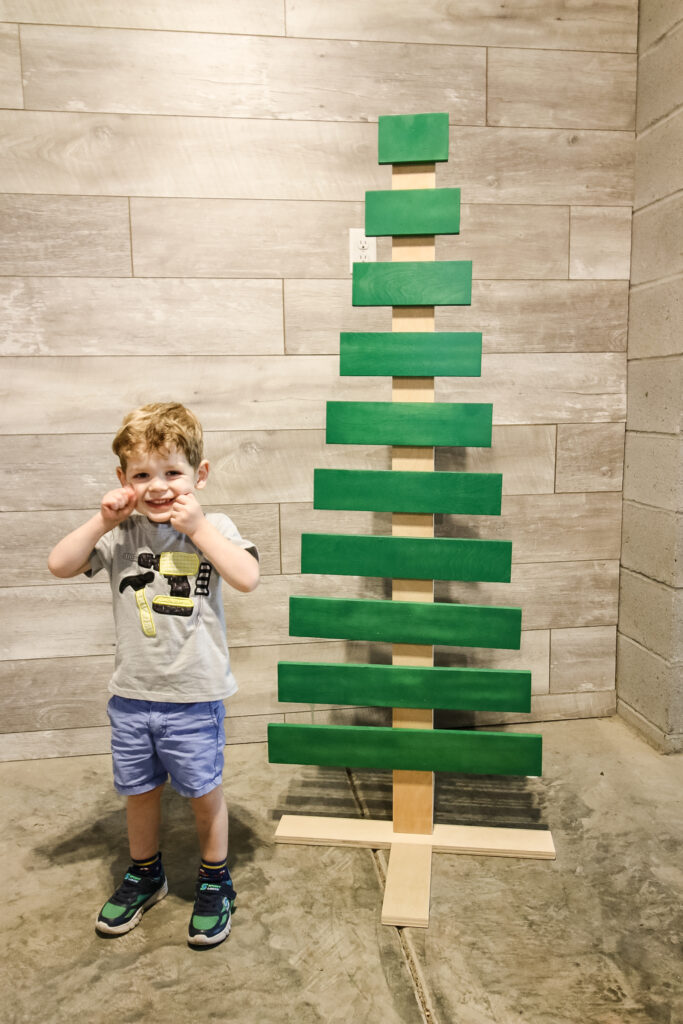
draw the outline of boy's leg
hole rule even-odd
[[[131,858],[136,861],[145,861],[156,857],[159,849],[159,837],[161,814],[161,798],[163,790],[162,784],[147,792],[128,796],[126,810],[128,835]]]
[[[196,823],[202,860],[197,883],[195,902],[189,928],[188,940],[191,945],[198,946],[216,945],[226,939],[231,927],[231,912],[234,905],[235,893],[227,864],[228,834],[228,813],[222,787],[218,786],[206,794],[191,801]]]

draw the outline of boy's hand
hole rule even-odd
[[[204,519],[204,514],[201,507],[193,493],[187,493],[178,497],[174,503],[170,519],[171,525],[179,532],[192,536]]]
[[[100,511],[107,528],[111,529],[129,517],[134,510],[137,502],[137,497],[134,489],[128,485],[108,492],[102,499]]]

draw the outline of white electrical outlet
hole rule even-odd
[[[376,262],[377,256],[377,250],[376,237],[366,237],[363,229],[357,228],[349,228],[350,273],[352,272],[354,262]]]

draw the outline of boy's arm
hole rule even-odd
[[[121,488],[110,492],[102,499],[100,510],[89,520],[63,538],[52,550],[48,559],[48,568],[52,574],[60,578],[72,578],[90,569],[90,557],[98,541],[108,532],[130,515],[136,504],[135,492],[130,488]]]
[[[253,591],[258,584],[260,572],[258,560],[250,552],[222,535],[205,517],[194,495],[188,494],[179,497],[174,504],[171,522],[175,529],[188,535],[191,540],[203,553],[216,569],[224,581],[239,591],[246,593]]]

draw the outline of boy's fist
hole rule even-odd
[[[135,490],[129,486],[125,486],[106,493],[101,502],[101,514],[109,529],[114,527],[129,517],[134,510],[137,502]]]
[[[205,517],[201,507],[193,493],[187,493],[177,497],[173,505],[170,520],[172,526],[178,531],[191,536]]]

